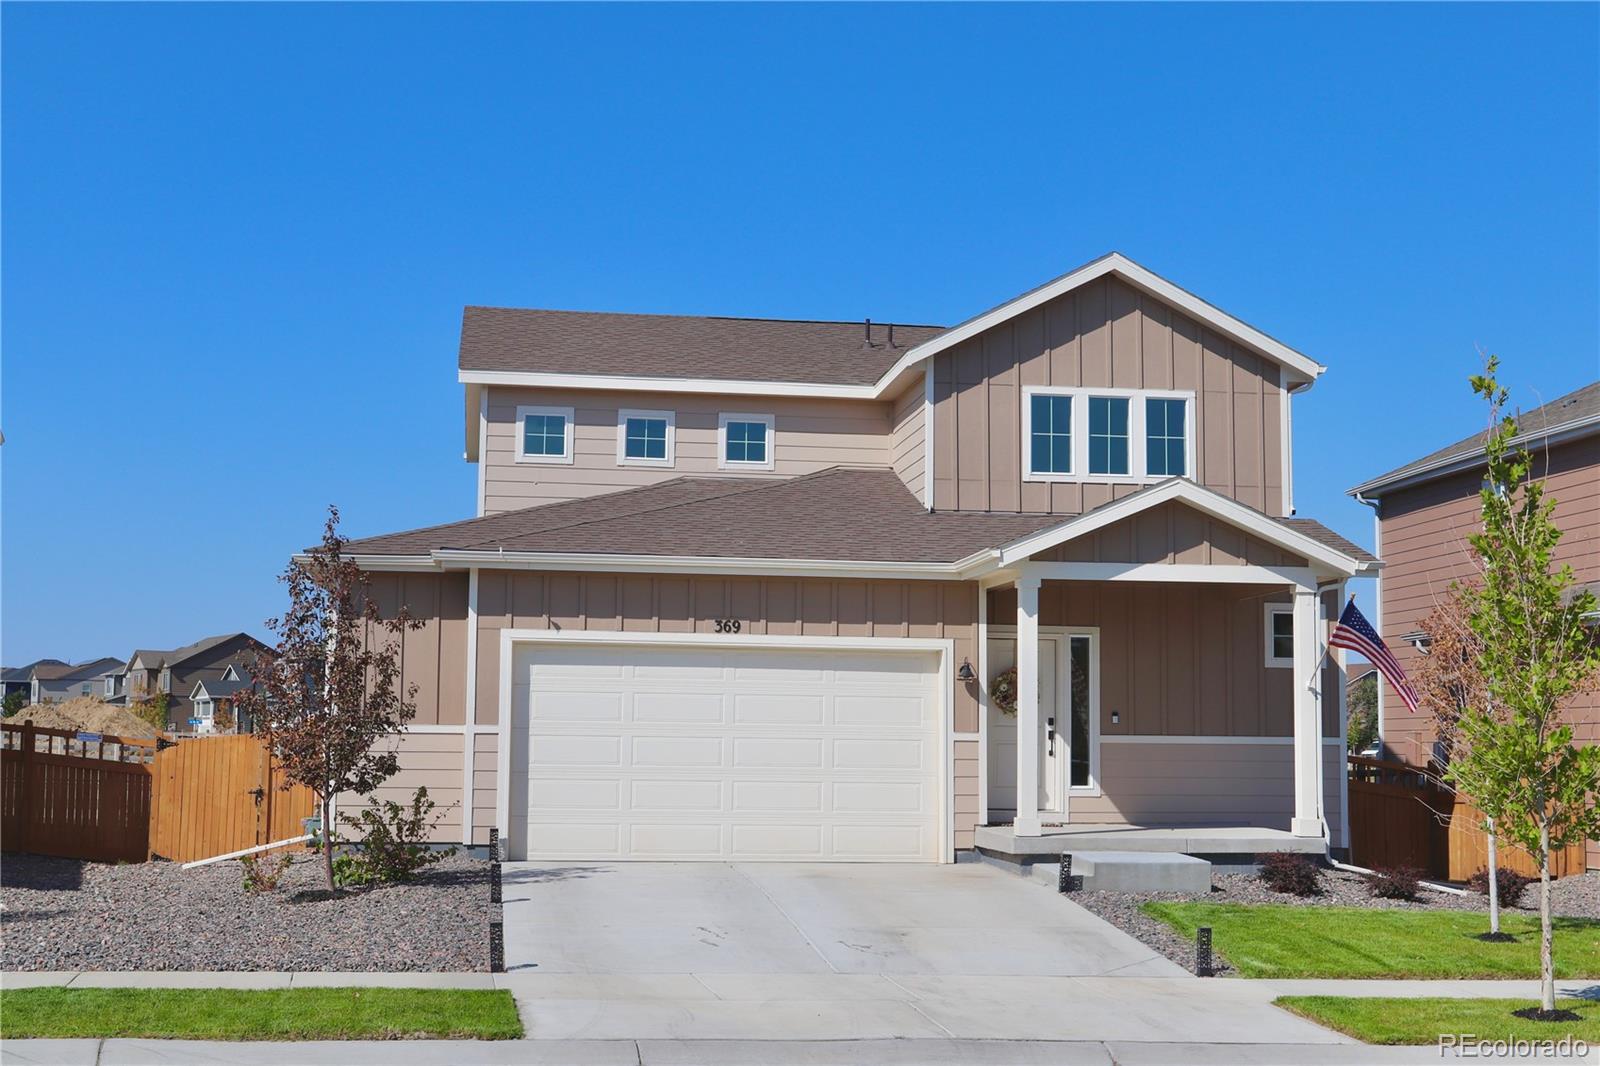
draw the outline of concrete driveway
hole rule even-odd
[[[516,994],[531,1036],[550,1038],[831,1040],[885,1038],[995,1038],[1037,1040],[1232,1040],[1336,1042],[1340,1037],[1272,1008],[1243,981],[1201,981],[1042,885],[982,865],[794,864],[520,864],[503,867],[507,984]]]

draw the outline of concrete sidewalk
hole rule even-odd
[[[1356,1066],[1403,1066],[1459,1061],[1431,1046],[1392,1048],[1347,1044],[1144,1042],[901,1039],[820,1041],[694,1040],[685,1041],[617,1040],[466,1042],[459,1041],[256,1043],[123,1040],[13,1041],[0,1044],[0,1065],[17,1066],[167,1066],[174,1064],[245,1066],[656,1066],[855,1066],[859,1064],[993,1066]],[[1500,1058],[1495,1061],[1597,1062],[1592,1052],[1587,1058]]]

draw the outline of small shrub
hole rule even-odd
[[[1532,879],[1500,866],[1495,873],[1498,886],[1498,900],[1502,907],[1516,907],[1528,886],[1532,883]],[[1489,879],[1487,867],[1472,875],[1467,882],[1468,888],[1486,897],[1489,893]]]
[[[1375,898],[1401,900],[1416,900],[1420,890],[1421,871],[1413,867],[1380,867],[1365,878],[1370,895]]]
[[[430,847],[428,841],[432,831],[444,817],[443,812],[435,816],[436,803],[429,798],[425,787],[419,787],[407,807],[390,800],[380,804],[371,797],[358,815],[341,814],[339,820],[362,838],[353,851],[334,856],[335,882],[344,886],[407,881],[418,871],[455,853],[456,848],[438,849]]]
[[[1300,853],[1279,852],[1266,854],[1261,858],[1259,877],[1271,891],[1301,896],[1317,895],[1321,890],[1321,872],[1319,866],[1309,857]]]
[[[13,691],[4,697],[3,706],[0,706],[0,713],[5,717],[10,717],[15,715],[27,705],[27,694],[20,691]]]
[[[292,861],[290,853],[282,850],[275,855],[260,855],[246,856],[241,859],[243,870],[243,886],[245,891],[252,894],[276,890]]]

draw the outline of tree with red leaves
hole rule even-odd
[[[399,771],[396,753],[378,749],[382,739],[399,734],[415,713],[416,685],[402,688],[398,638],[404,631],[422,626],[402,607],[395,617],[384,619],[369,592],[369,579],[356,562],[343,554],[346,540],[337,533],[338,510],[330,506],[321,544],[292,559],[280,578],[288,588],[290,604],[285,614],[266,623],[279,639],[274,651],[258,655],[254,672],[258,685],[239,694],[240,709],[253,717],[284,770],[285,788],[299,783],[315,793],[320,809],[323,870],[328,889],[335,890],[332,854],[334,841],[333,798],[342,793],[368,794]]]

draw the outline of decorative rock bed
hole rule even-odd
[[[357,890],[336,899],[318,898],[324,884],[316,856],[296,855],[276,891],[251,894],[242,889],[242,866],[234,860],[186,871],[165,862],[113,865],[8,853],[0,865],[0,970],[487,971],[489,923],[499,917],[500,905],[490,903],[489,863],[457,855],[425,870],[411,883]]]
[[[1376,909],[1488,911],[1487,897],[1474,894],[1460,895],[1423,889],[1416,902],[1373,898],[1362,875],[1330,868],[1322,870],[1323,891],[1317,896],[1302,897],[1272,892],[1254,874],[1214,874],[1209,894],[1080,892],[1069,897],[1076,903],[1138,939],[1184,968],[1194,970],[1195,944],[1163,922],[1141,912],[1142,903],[1157,901],[1356,907]],[[1600,919],[1600,870],[1583,875],[1560,879],[1552,883],[1553,910],[1556,915]],[[1505,909],[1505,913],[1538,914],[1538,883],[1529,884],[1518,907]],[[1220,975],[1231,971],[1219,957],[1215,970]]]

